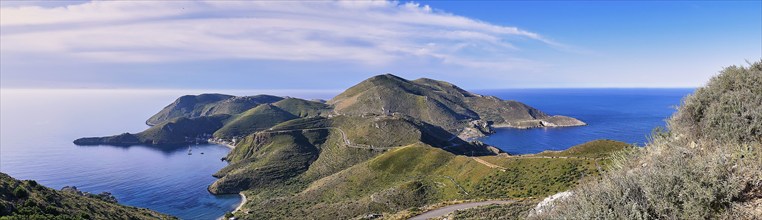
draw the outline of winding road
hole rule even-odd
[[[457,204],[443,207],[423,213],[422,214],[408,219],[409,220],[424,220],[444,216],[448,214],[457,210],[460,210],[472,208],[480,206],[495,204],[506,204],[511,203],[514,201],[506,200],[497,200],[495,201],[491,201],[473,202]]]

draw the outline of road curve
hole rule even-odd
[[[504,204],[511,203],[514,201],[502,200],[498,200],[496,201],[491,201],[473,202],[450,205],[426,212],[420,215],[413,217],[407,220],[424,220],[444,216],[448,214],[457,210],[461,210],[481,206],[495,204]]]

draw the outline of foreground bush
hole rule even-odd
[[[531,218],[549,219],[755,219],[762,215],[762,134],[762,60],[745,67],[732,66],[724,69],[719,76],[715,77],[705,86],[686,98],[676,114],[669,121],[669,132],[655,134],[650,143],[641,150],[630,152],[614,162],[615,169],[597,181],[581,185],[574,191],[574,195],[564,200],[558,201],[552,210]]]

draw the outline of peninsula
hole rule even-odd
[[[515,157],[473,139],[493,133],[493,127],[519,128],[581,126],[585,122],[566,116],[550,115],[522,103],[471,93],[447,82],[428,79],[407,80],[390,74],[373,76],[350,88],[328,101],[311,101],[302,99],[264,95],[241,97],[217,94],[187,95],[179,98],[146,121],[151,127],[141,133],[77,139],[75,143],[81,145],[146,145],[161,147],[213,141],[236,146],[225,158],[230,164],[213,175],[219,179],[207,188],[213,194],[243,194],[248,200],[233,215],[252,219],[310,217],[320,219],[351,218],[372,214],[392,214],[408,209],[455,200],[473,200],[546,196],[570,188],[583,176],[598,173],[596,159],[580,156],[561,159],[546,156],[530,157]],[[611,142],[604,147],[620,148],[625,144]],[[510,184],[494,182],[502,178]]]
[[[424,78],[410,81],[391,74],[385,74],[372,77],[348,89],[327,102],[310,101],[296,98],[287,98],[269,95],[261,95],[240,97],[218,94],[185,95],[179,98],[146,121],[151,128],[135,134],[125,133],[116,136],[82,138],[75,140],[76,145],[147,145],[164,146],[190,144],[213,137],[225,140],[241,139],[248,135],[271,128],[279,124],[289,121],[331,119],[335,117],[354,118],[388,117],[405,118],[416,121],[423,126],[430,126],[463,140],[469,140],[491,134],[494,127],[526,128],[580,126],[587,125],[583,122],[567,116],[550,115],[517,101],[503,100],[493,96],[485,96],[469,92],[447,82]],[[443,137],[448,141],[457,141],[452,137]]]

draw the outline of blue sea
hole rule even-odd
[[[236,195],[213,196],[205,188],[215,180],[211,175],[227,164],[219,160],[230,151],[227,147],[216,145],[193,145],[193,155],[187,155],[187,147],[162,150],[143,146],[123,147],[101,146],[76,146],[71,142],[78,137],[112,135],[124,132],[138,132],[146,129],[145,120],[181,95],[196,94],[209,91],[165,90],[45,90],[1,89],[0,97],[0,171],[19,179],[33,179],[46,186],[57,189],[72,185],[84,191],[95,193],[106,191],[113,193],[121,204],[149,208],[185,219],[216,219],[239,204],[241,199]],[[476,91],[480,93],[523,102],[548,113],[571,116],[587,122],[589,126],[564,128],[536,129],[498,129],[497,133],[481,140],[513,154],[537,153],[546,150],[561,150],[587,141],[604,138],[639,144],[645,143],[652,128],[664,125],[664,120],[674,112],[674,107],[693,89],[522,89],[518,90],[496,90]],[[329,99],[339,91],[217,91],[235,95],[270,94],[291,96],[309,99]]]
[[[505,100],[514,100],[522,102],[552,115],[561,115],[570,116],[586,122],[588,126],[553,128],[518,129],[504,128],[497,128],[495,133],[480,140],[486,143],[495,146],[511,154],[528,154],[537,153],[547,150],[563,150],[573,146],[597,139],[610,139],[638,145],[644,145],[655,127],[666,127],[666,119],[675,112],[683,97],[693,92],[694,89],[511,89],[507,90],[494,90],[476,91],[482,94],[493,95]]]

